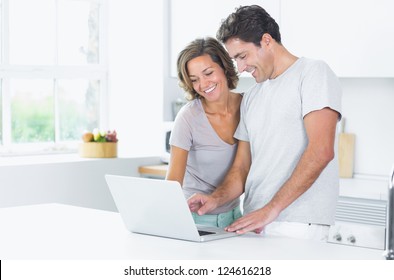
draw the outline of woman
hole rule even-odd
[[[170,138],[171,152],[169,167],[166,179],[178,181],[182,185],[186,199],[195,193],[211,194],[222,181],[234,159],[237,147],[237,141],[233,136],[240,119],[240,105],[243,95],[230,91],[236,88],[238,77],[233,62],[224,48],[216,39],[208,37],[203,39],[197,39],[190,43],[179,55],[177,62],[179,84],[185,91],[189,102],[179,112],[176,117]],[[194,219],[196,223],[224,228],[241,216],[238,198],[218,208],[213,212],[202,216],[192,213]]]

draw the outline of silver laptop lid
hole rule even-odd
[[[182,191],[181,186],[178,182],[174,181],[144,178],[113,175],[104,175],[118,210],[128,230],[133,232],[194,241],[201,241],[195,224]]]

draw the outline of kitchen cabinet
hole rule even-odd
[[[216,38],[216,33],[220,25],[222,19],[226,18],[230,13],[234,12],[236,7],[247,5],[256,4],[264,7],[277,22],[280,23],[280,1],[276,0],[260,0],[256,1],[248,0],[229,0],[223,1],[201,0],[197,2],[194,2],[182,0],[170,0],[170,36],[171,76],[176,77],[177,75],[176,62],[179,52],[190,42],[196,38],[201,37],[210,36]]]
[[[368,0],[364,1],[354,0],[343,1],[339,0],[324,1],[306,0],[281,0],[281,26],[282,42],[289,51],[296,55],[325,60],[339,77],[394,77],[394,42],[393,38],[394,32],[394,22],[392,14],[394,7],[394,2],[390,0]]]

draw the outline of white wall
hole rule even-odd
[[[118,133],[119,143],[119,156],[135,156],[158,155],[163,152],[164,138],[161,127],[163,120],[162,108],[163,92],[163,1],[145,1],[109,0],[109,24],[108,28],[109,36],[109,96],[110,108],[109,112],[110,120],[109,127],[116,129]]]
[[[391,169],[394,163],[394,78],[342,78],[341,82],[343,90],[342,106],[343,108],[343,116],[346,120],[345,128],[346,132],[355,133],[356,137],[355,150],[355,161],[354,172],[358,174],[379,175],[388,176]]]

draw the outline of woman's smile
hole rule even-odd
[[[216,83],[215,85],[211,87],[204,91],[207,95],[208,94],[212,92],[212,91],[216,89],[217,85]]]

